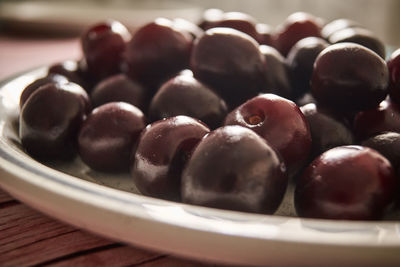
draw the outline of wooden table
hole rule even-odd
[[[114,242],[80,230],[48,217],[36,211],[13,198],[0,188],[0,266],[115,266],[212,266],[207,264],[178,259],[168,255],[148,251]],[[8,76],[34,67],[46,65],[67,59],[80,58],[80,48],[78,39],[26,39],[0,36],[0,80]]]

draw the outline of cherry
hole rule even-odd
[[[340,30],[350,28],[356,27],[360,27],[360,25],[359,23],[352,20],[347,19],[343,18],[341,18],[332,21],[328,23],[322,28],[321,33],[322,37],[327,40],[329,40],[329,37],[334,33]]]
[[[276,47],[282,55],[286,56],[289,52],[293,45],[298,41],[304,38],[313,36],[317,37],[321,37],[320,30],[321,32],[321,23],[320,19],[310,14],[302,12],[297,12],[292,14],[285,20],[283,24],[279,25],[276,30],[274,37],[274,43]]]
[[[385,48],[384,44],[370,31],[366,29],[360,28],[354,27],[356,28],[347,28],[337,31],[331,35],[328,39],[330,43],[336,43],[351,42],[359,44],[364,46],[370,49],[376,53],[384,59],[386,55]]]
[[[150,105],[149,114],[151,120],[159,120],[163,118],[171,117],[179,115],[184,115],[198,119],[207,124],[211,128],[216,128],[220,126],[224,119],[227,113],[227,107],[224,101],[218,95],[205,85],[189,74],[182,74],[173,78],[167,82],[161,87],[153,98]]]
[[[194,148],[203,136],[209,132],[208,127],[199,121],[195,119],[185,116],[177,116],[161,120],[153,123],[147,126],[142,133],[138,142],[138,145],[131,164],[131,174],[135,184],[141,193],[151,196],[169,200],[180,200],[181,196],[180,190],[181,174],[183,168],[191,154]]]
[[[314,103],[315,105],[316,101],[310,92],[309,92],[305,94],[301,97],[296,99],[295,102],[299,107],[303,106],[307,104]]]
[[[195,77],[215,90],[232,108],[250,98],[256,95],[262,86],[264,81],[264,58],[258,47],[258,43],[248,35],[234,29],[226,28],[213,28],[208,30],[195,42],[192,53],[191,60],[191,67]]]
[[[253,130],[266,140],[280,153],[288,168],[289,174],[292,175],[300,168],[307,158],[311,147],[311,138],[308,124],[303,114],[297,105],[291,101],[273,94],[263,94],[249,100],[228,114],[225,120],[225,125],[239,125]]]
[[[89,73],[95,80],[100,80],[113,74],[119,73],[121,70],[122,58],[126,48],[126,43],[130,40],[131,36],[126,27],[117,21],[110,20],[108,21],[102,22],[91,27],[82,35],[81,40],[82,48]]]
[[[185,33],[186,34],[190,34],[193,40],[201,36],[204,32],[200,27],[193,23],[187,20],[180,18],[174,18],[173,21],[174,28]]]
[[[377,134],[389,131],[400,132],[400,107],[392,101],[388,100],[383,100],[377,108],[372,109],[360,112],[356,114],[353,124],[353,130],[358,139],[362,140]]]
[[[182,200],[186,203],[210,207],[250,212],[254,212],[271,214],[277,209],[282,200],[287,187],[288,179],[285,171],[285,167],[278,153],[262,138],[252,131],[240,126],[224,126],[213,131],[204,137],[195,149],[182,174]]]
[[[65,76],[68,80],[77,84],[78,84],[87,91],[86,87],[88,86],[84,80],[84,78],[80,75],[78,62],[76,61],[68,60],[63,62],[55,64],[49,67],[48,72],[48,74],[57,74]]]
[[[190,54],[193,40],[192,35],[177,28],[173,21],[166,19],[160,18],[139,28],[134,34],[127,46],[126,60],[128,76],[134,80],[142,84],[152,92],[156,91],[162,83],[169,79],[180,71],[188,67]]]
[[[311,82],[312,93],[319,104],[332,110],[353,112],[376,107],[387,96],[388,76],[388,70],[385,61],[375,53],[368,49],[360,45],[353,43],[341,43],[329,46],[321,52],[315,61]]]
[[[386,132],[373,136],[365,140],[361,144],[364,146],[374,149],[379,152],[388,159],[391,163],[393,167],[397,172],[397,176],[399,177],[400,165],[400,133],[392,132]]]
[[[329,44],[323,39],[316,37],[307,37],[297,42],[291,49],[287,57],[286,62],[288,67],[288,71],[291,83],[294,98],[298,98],[302,96],[307,92],[311,91],[310,86],[310,82],[313,70],[315,60],[321,51],[325,49]]]
[[[124,74],[116,74],[105,79],[100,82],[96,86],[92,91],[90,95],[92,102],[93,106],[96,107],[104,104],[110,102],[120,102],[120,101],[132,104],[142,110],[146,108],[147,99],[146,92],[143,86],[134,81],[130,79]]]
[[[310,129],[312,144],[310,158],[313,159],[317,156],[330,149],[334,147],[345,145],[350,145],[354,143],[354,139],[353,135],[351,131],[344,121],[339,119],[332,115],[327,112],[320,109],[314,104],[310,103],[300,108],[304,115],[309,125]]]
[[[79,154],[84,162],[90,167],[95,170],[111,172],[125,171],[129,169],[131,153],[135,143],[141,132],[146,126],[144,114],[136,107],[124,102],[110,102],[96,108],[92,111],[84,122],[78,134]]]
[[[199,23],[199,27],[205,30],[215,27],[215,24],[222,19],[222,17],[224,13],[222,10],[214,8],[211,8],[204,11],[201,22]]]
[[[57,83],[55,84],[62,83],[68,83],[68,79],[65,76],[57,74],[49,74],[46,76],[38,79],[34,81],[25,87],[21,94],[20,99],[19,105],[21,109],[27,100],[33,92],[34,92],[42,86],[51,83]]]
[[[256,30],[258,34],[257,40],[261,46],[262,45],[274,46],[273,39],[273,31],[271,26],[267,24],[261,23],[257,23],[256,26]]]
[[[26,101],[21,110],[19,120],[19,135],[23,146],[29,154],[37,158],[46,160],[49,159],[69,159],[74,155],[76,146],[76,136],[83,120],[85,116],[89,99],[86,92],[79,85],[72,83],[49,83],[40,87],[35,91],[31,95]]]
[[[388,58],[387,64],[389,72],[389,94],[392,101],[397,103],[400,104],[400,49],[397,49],[391,54],[389,60]]]
[[[392,166],[388,160],[375,150],[369,148],[358,146],[341,146],[327,151],[312,162],[298,181],[295,191],[295,205],[298,215],[302,217],[350,220],[371,220],[380,219],[383,215],[384,211],[393,200],[395,189],[397,183]]]
[[[212,28],[219,27],[225,27],[232,28],[247,34],[252,37],[256,40],[258,40],[259,35],[256,29],[256,21],[254,18],[247,14],[240,12],[225,12],[227,13],[223,13],[220,19],[212,24]]]
[[[292,91],[288,75],[288,70],[285,61],[284,57],[274,48],[270,46],[262,45],[259,48],[265,59],[264,64],[265,82],[266,82],[262,90],[263,93],[271,93],[279,95],[286,98],[292,98]]]

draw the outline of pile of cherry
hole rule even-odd
[[[84,57],[78,61],[69,61],[51,66],[46,77],[37,80],[25,88],[20,99],[19,135],[23,146],[29,154],[40,160],[54,159],[71,160],[78,153],[84,163],[93,169],[106,172],[130,172],[137,187],[143,194],[164,199],[217,208],[269,214],[274,213],[282,201],[289,182],[295,183],[294,204],[299,217],[368,220],[380,219],[388,209],[395,209],[399,193],[400,159],[400,50],[393,53],[387,63],[384,59],[385,47],[373,33],[351,20],[339,19],[328,23],[307,13],[294,13],[275,29],[259,23],[247,14],[210,9],[206,11],[202,22],[197,25],[182,19],[158,19],[139,28],[132,34],[118,21],[106,21],[90,27],[80,38]]]

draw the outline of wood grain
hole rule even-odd
[[[151,267],[160,266],[165,267],[180,266],[184,267],[201,266],[217,266],[177,258],[117,243],[94,235],[65,224],[48,217],[38,212],[14,199],[0,188],[0,266],[8,267],[41,266],[54,266],[61,267],[72,266],[76,267],[83,266],[87,267],[96,266],[142,266]]]

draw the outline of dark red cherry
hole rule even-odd
[[[150,105],[149,111],[149,115],[152,121],[159,120],[163,118],[171,117],[179,115],[184,115],[198,119],[207,124],[211,128],[216,128],[221,125],[227,113],[227,107],[224,101],[214,92],[208,87],[196,79],[191,75],[185,74],[181,74],[168,81],[161,87],[153,98]]]
[[[319,109],[315,104],[311,103],[300,108],[304,115],[309,125],[310,129],[312,144],[310,158],[313,159],[317,156],[330,149],[339,146],[346,145],[350,145],[354,143],[354,138],[352,132],[343,120],[341,120],[330,114],[329,113]]]
[[[298,98],[302,96],[306,93],[311,91],[310,86],[310,82],[313,70],[315,60],[321,51],[330,45],[323,39],[316,37],[307,37],[297,42],[291,49],[287,57],[286,61],[292,89],[294,98]]]
[[[224,126],[213,131],[204,137],[195,149],[182,175],[182,202],[203,206],[242,211],[272,214],[277,209],[283,198],[288,182],[285,166],[277,152],[262,138],[252,131],[240,126]]]
[[[76,84],[72,83],[49,83],[40,87],[27,99],[21,110],[19,120],[19,135],[23,146],[29,154],[37,158],[44,159],[69,159],[74,155],[76,146],[76,137],[81,124],[85,117],[85,113],[89,99],[83,88]]]
[[[84,122],[79,132],[78,138],[79,150],[79,154],[84,162],[90,167],[95,170],[111,172],[126,171],[129,169],[131,153],[136,142],[141,132],[146,127],[146,120],[144,115],[139,109],[132,105],[124,102],[111,102],[100,106],[93,110]]]
[[[257,25],[256,23],[256,30],[258,34],[257,40],[261,46],[262,45],[274,46],[273,39],[273,30],[271,26],[267,24],[262,23],[258,23]]]
[[[261,90],[264,80],[264,58],[258,47],[258,43],[248,35],[234,29],[228,28],[213,28],[208,30],[195,42],[191,58],[191,68],[196,78],[213,88],[232,108],[254,96]]]
[[[80,85],[83,88],[87,91],[86,86],[87,88],[87,85],[82,76],[80,75],[78,61],[68,60],[63,62],[55,64],[49,67],[48,72],[50,74],[59,74],[64,76],[70,81]]]
[[[353,124],[353,128],[355,135],[358,137],[359,141],[377,134],[389,131],[398,132],[400,133],[400,107],[392,101],[388,100],[383,100],[377,108],[372,109],[363,111],[356,114]]]
[[[131,36],[126,27],[117,21],[110,20],[95,25],[91,27],[82,35],[81,40],[82,48],[89,74],[96,80],[100,80],[111,75],[121,72],[122,58],[126,48],[126,43],[130,40]]]
[[[392,132],[386,132],[373,136],[365,140],[361,144],[364,146],[374,149],[380,153],[388,159],[391,163],[394,169],[397,170],[397,175],[399,175],[400,165],[400,133]]]
[[[124,74],[116,74],[105,79],[100,82],[96,86],[92,91],[90,95],[92,102],[93,106],[96,107],[104,104],[110,102],[120,102],[120,101],[132,104],[142,110],[145,110],[147,101],[146,91],[144,87],[129,78]]]
[[[342,43],[329,46],[321,52],[315,61],[311,82],[312,94],[320,105],[333,110],[351,112],[373,108],[377,106],[387,96],[388,76],[388,70],[385,61],[375,53],[368,49],[360,45],[353,43]]]
[[[134,80],[146,86],[149,90],[153,92],[158,89],[161,84],[175,75],[180,71],[188,67],[193,37],[187,32],[185,32],[176,27],[173,21],[166,19],[160,18],[139,28],[134,34],[127,46],[126,60],[128,76]]]
[[[195,39],[201,36],[204,32],[200,27],[193,23],[187,20],[180,18],[177,18],[173,19],[174,28],[183,32],[186,34],[190,34],[193,39]]]
[[[329,150],[313,161],[300,178],[295,189],[295,205],[298,215],[302,217],[349,220],[373,220],[380,219],[383,215],[384,211],[392,201],[397,183],[392,166],[388,160],[376,151],[369,148],[358,146],[343,146]]]
[[[20,99],[19,105],[21,109],[31,94],[39,88],[44,85],[51,83],[68,83],[68,79],[65,76],[57,74],[50,74],[42,78],[40,78],[34,81],[25,87],[25,88],[22,92],[20,98]]]
[[[210,9],[205,10],[203,14],[202,19],[199,24],[199,27],[205,30],[215,27],[215,24],[222,19],[222,17],[224,13],[222,10],[214,8],[210,8]]]
[[[262,45],[259,48],[265,59],[264,64],[265,83],[262,90],[263,93],[272,93],[287,98],[291,98],[293,94],[289,79],[287,66],[284,58],[276,49],[270,46]]]
[[[274,43],[276,48],[280,51],[282,55],[286,56],[289,52],[293,45],[300,40],[304,38],[313,36],[320,37],[321,25],[322,25],[320,19],[310,14],[302,12],[297,12],[292,14],[285,20],[283,24],[279,25],[276,30],[274,37]]]
[[[384,44],[369,30],[363,28],[359,28],[355,27],[356,28],[346,28],[338,31],[332,34],[328,39],[330,43],[337,43],[350,42],[359,44],[364,46],[370,49],[376,53],[384,59],[386,55],[385,48]]]
[[[180,200],[181,194],[180,186],[182,169],[191,155],[194,148],[204,135],[209,132],[208,127],[199,121],[195,119],[185,116],[176,116],[155,122],[147,126],[140,137],[135,155],[131,164],[131,174],[135,184],[141,193],[151,196],[169,200]]]
[[[304,106],[304,105],[312,103],[316,104],[316,101],[310,92],[303,95],[303,96],[295,100],[295,102],[300,108],[300,106]]]
[[[360,27],[361,26],[359,23],[352,20],[347,19],[343,18],[341,18],[332,21],[328,23],[322,28],[321,33],[322,37],[326,40],[329,40],[329,37],[334,33],[340,30],[342,30],[348,28]]]
[[[256,29],[256,21],[254,18],[247,14],[240,12],[227,12],[222,14],[222,16],[219,21],[214,22],[212,26],[213,28],[218,27],[226,27],[235,29],[247,34],[252,37],[256,40],[258,40],[259,35]]]
[[[397,103],[400,104],[400,49],[396,49],[391,55],[387,62],[387,64],[389,71],[389,94],[392,101]]]
[[[225,120],[225,125],[239,125],[253,130],[270,143],[281,155],[287,166],[290,175],[294,174],[302,165],[307,159],[311,146],[311,138],[308,124],[303,114],[297,105],[291,101],[273,94],[263,94],[249,100],[228,114]]]

